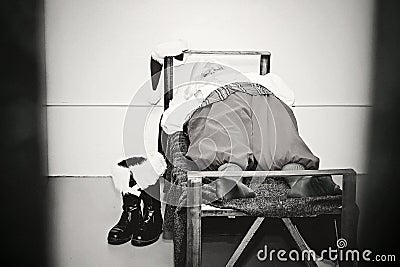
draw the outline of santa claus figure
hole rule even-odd
[[[163,155],[158,152],[147,152],[147,156],[130,156],[122,158],[116,161],[112,168],[112,177],[115,187],[122,194],[122,213],[118,222],[109,231],[107,239],[109,244],[117,245],[126,243],[130,241],[133,246],[145,246],[156,242],[162,232],[162,226],[163,222],[159,197],[160,190],[158,181],[160,176],[162,176],[166,169],[166,163]],[[149,103],[153,104],[157,102],[161,99],[163,90],[157,90],[162,69],[164,56],[174,56],[175,60],[182,62],[184,58],[182,51],[188,49],[187,42],[179,39],[177,40],[160,44],[155,48],[151,55],[150,67],[153,91],[149,93]],[[158,121],[153,122],[157,125]]]

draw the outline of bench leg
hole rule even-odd
[[[241,242],[235,251],[226,265],[228,267],[233,267],[246,247],[254,235],[261,225],[265,218],[263,217],[257,217],[256,219],[250,228]]]
[[[343,194],[342,203],[341,226],[341,233],[340,238],[344,239],[347,243],[347,245],[340,249],[343,249],[343,256],[347,250],[353,249],[357,249],[357,235],[358,221],[359,211],[355,201],[356,199],[356,174],[350,174],[348,175],[344,175],[343,180]],[[340,266],[356,266],[358,262],[348,260],[344,261],[339,261]]]
[[[202,183],[201,178],[194,178],[192,179],[188,179],[187,196],[188,205],[187,212],[187,237],[186,260],[186,266],[201,267],[201,205],[202,199],[201,187]]]
[[[300,252],[306,251],[310,251],[310,249],[302,237],[296,226],[295,226],[289,218],[282,218],[282,220],[284,223],[290,234],[294,240]],[[318,267],[315,261],[310,258],[307,258],[305,263],[306,263],[307,266],[312,267]]]

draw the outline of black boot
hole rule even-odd
[[[143,208],[143,221],[142,226],[138,235],[136,236],[134,235],[131,240],[131,244],[135,246],[144,246],[149,245],[157,241],[159,237],[162,232],[162,227],[163,221],[161,211],[161,203],[149,195],[144,191],[142,191],[141,196],[144,205]]]
[[[142,222],[143,222],[142,217],[140,203],[140,198],[132,194],[123,194],[123,210],[120,219],[116,225],[109,231],[108,238],[108,243],[113,245],[117,245],[125,243],[131,240],[132,236],[137,236],[140,230]]]

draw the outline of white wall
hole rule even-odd
[[[257,49],[272,51],[272,71],[281,75],[297,95],[295,112],[299,120],[300,133],[311,148],[321,159],[321,168],[336,167],[352,167],[361,172],[367,171],[364,162],[366,147],[365,141],[370,106],[373,0],[264,0],[250,1],[226,0],[180,1],[88,0],[47,0],[45,8],[46,18],[47,96],[49,147],[49,175],[108,175],[110,163],[122,153],[122,133],[125,111],[139,87],[149,78],[149,53],[157,43],[176,38],[185,38],[193,49]],[[130,107],[136,111],[138,125],[145,120],[144,116],[149,108],[143,98]],[[257,57],[244,60],[228,59],[244,70],[258,69]],[[131,140],[143,140],[143,131],[138,130]]]

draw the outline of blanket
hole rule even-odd
[[[216,170],[225,163],[233,163],[239,166],[244,170],[252,168],[256,165],[256,170],[281,170],[283,166],[289,163],[300,163],[307,169],[318,169],[319,159],[311,151],[299,135],[295,117],[291,109],[266,88],[259,84],[236,82],[222,87],[211,93],[203,102],[201,106],[193,114],[186,125],[190,143],[186,156],[195,162],[200,170]]]

